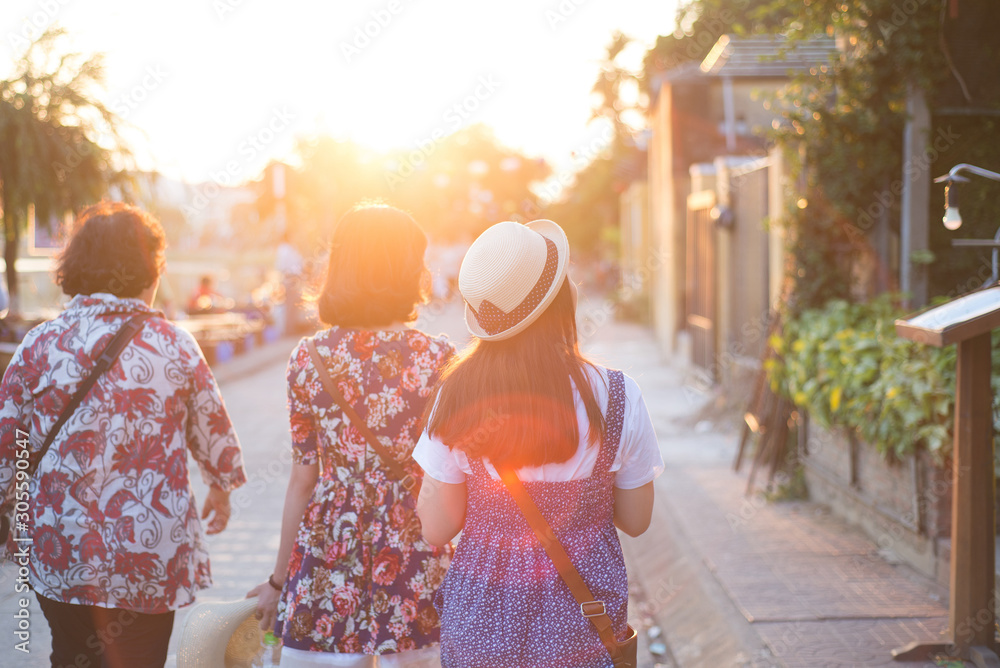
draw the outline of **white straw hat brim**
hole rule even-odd
[[[557,265],[554,277],[550,286],[535,308],[511,327],[491,334],[481,326],[474,311],[467,301],[465,305],[465,322],[470,333],[483,340],[492,341],[510,338],[521,332],[536,320],[554,300],[567,275],[569,259],[569,244],[567,236],[559,225],[550,220],[540,219],[524,224],[528,228],[553,242],[557,252]]]
[[[230,602],[205,602],[194,605],[188,613],[178,643],[177,668],[249,668],[253,659],[260,650],[261,634],[259,623],[254,614],[257,606],[257,598],[251,598]]]

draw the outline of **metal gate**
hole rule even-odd
[[[716,380],[714,361],[717,343],[717,285],[717,272],[716,225],[711,212],[716,204],[716,193],[712,191],[701,191],[687,196],[686,291],[686,324],[691,337],[693,363],[708,372],[712,381]]]

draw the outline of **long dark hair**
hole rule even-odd
[[[588,441],[593,445],[601,440],[605,430],[605,422],[585,369],[593,365],[582,356],[578,345],[573,295],[567,278],[549,307],[528,328],[509,339],[497,341],[476,340],[468,350],[445,367],[437,389],[437,401],[428,401],[429,432],[451,448],[457,448],[473,458],[487,457],[495,466],[518,468],[568,461],[577,450],[580,438],[572,385],[577,388],[585,405],[589,423]]]

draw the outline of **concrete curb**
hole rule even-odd
[[[279,361],[287,361],[292,351],[302,337],[296,336],[285,336],[272,343],[269,343],[236,356],[225,362],[219,363],[212,367],[212,372],[219,384],[230,384],[250,376]]]

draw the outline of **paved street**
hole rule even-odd
[[[769,504],[742,496],[746,476],[729,470],[737,436],[707,421],[695,422],[710,398],[686,385],[684,368],[658,363],[654,344],[647,329],[611,321],[609,305],[583,302],[580,328],[586,350],[597,361],[621,368],[638,380],[650,408],[668,471],[658,480],[653,527],[639,539],[623,538],[634,596],[630,614],[642,637],[640,666],[788,666],[792,667],[914,665],[889,662],[889,650],[912,639],[935,638],[947,623],[947,592],[907,568],[885,562],[869,541],[811,504],[802,502]],[[284,365],[294,341],[286,339],[226,364],[217,371],[226,401],[242,441],[250,483],[233,496],[234,514],[227,532],[210,539],[215,586],[199,595],[199,601],[241,599],[249,588],[263,580],[273,564],[289,463],[289,441],[284,404]],[[31,654],[4,658],[4,666],[47,667],[47,627],[33,602]],[[430,307],[420,323],[427,332],[445,331],[461,343],[467,339],[457,305]],[[11,639],[16,605],[11,564],[0,569],[0,615]],[[177,614],[174,644],[187,617],[184,609]],[[204,487],[195,475],[195,490],[202,499]],[[175,645],[168,665],[175,666]]]

